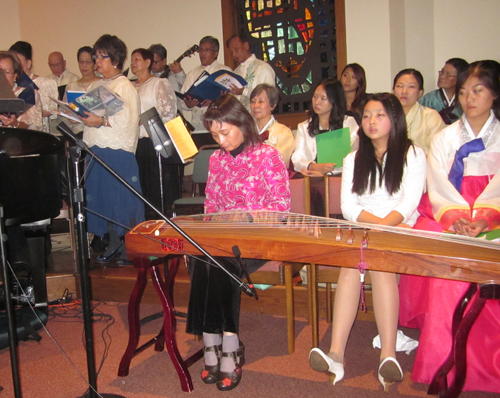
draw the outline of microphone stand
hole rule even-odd
[[[88,244],[86,237],[87,234],[85,222],[84,203],[84,193],[83,188],[80,183],[79,162],[82,148],[77,141],[77,146],[68,148],[74,171],[74,179],[75,177],[73,192],[71,192],[71,182],[69,178],[71,197],[76,216],[77,252],[77,262],[80,273],[80,285],[82,300],[82,308],[86,347],[88,379],[88,382],[90,387],[89,391],[79,398],[96,398],[100,397],[107,398],[125,398],[124,396],[115,394],[99,394],[97,387],[97,378],[95,360],[95,355],[93,333],[93,324],[91,302],[91,288],[89,275]],[[63,130],[59,128],[62,123],[58,126],[59,131]]]

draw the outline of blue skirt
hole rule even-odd
[[[87,167],[85,177],[86,204],[87,208],[120,224],[131,228],[144,221],[144,205],[136,196],[115,177],[87,154]],[[92,151],[134,188],[139,192],[141,192],[137,162],[133,153],[122,150],[116,150],[92,146]],[[87,231],[101,237],[108,232],[108,221],[87,211]],[[113,228],[120,236],[124,235],[129,231],[113,223]]]

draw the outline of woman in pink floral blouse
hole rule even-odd
[[[219,212],[266,210],[281,211],[285,212],[290,210],[290,193],[287,169],[280,154],[276,149],[261,142],[253,118],[243,106],[234,96],[226,94],[211,104],[204,116],[204,124],[221,148],[210,157],[209,175],[206,190],[205,213]],[[190,260],[191,289],[186,332],[204,336],[204,365],[201,379],[208,384],[216,383],[219,390],[230,390],[237,386],[241,379],[244,356],[244,347],[238,337],[240,298],[240,288],[229,276],[219,269],[208,265],[201,260]],[[243,277],[243,273],[234,258],[218,258],[224,267],[238,276]],[[244,259],[249,274],[264,265],[264,260]]]

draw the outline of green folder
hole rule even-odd
[[[317,163],[335,163],[337,167],[343,167],[343,160],[347,154],[351,152],[350,133],[350,129],[347,127],[335,130],[316,135],[317,153]]]

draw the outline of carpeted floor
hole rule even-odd
[[[378,364],[379,350],[371,348],[371,342],[377,330],[374,322],[360,321],[356,322],[351,335],[346,356],[346,374],[344,380],[336,386],[329,385],[327,376],[313,371],[308,364],[308,355],[311,345],[311,329],[303,318],[296,321],[296,353],[287,355],[286,323],[284,318],[264,314],[242,313],[240,337],[246,344],[246,361],[242,382],[235,390],[224,393],[218,391],[214,385],[205,385],[199,377],[202,365],[201,360],[189,368],[195,389],[190,395],[182,391],[175,371],[166,352],[156,353],[151,347],[133,360],[129,376],[122,378],[117,376],[118,365],[128,340],[126,313],[127,305],[120,303],[99,303],[95,311],[96,315],[95,332],[96,360],[98,368],[105,350],[104,340],[110,343],[98,381],[98,392],[111,393],[131,398],[188,397],[262,397],[266,396],[283,397],[400,397],[426,397],[426,386],[410,381],[410,373],[415,354],[398,353],[398,358],[405,373],[404,381],[391,387],[390,393],[384,393],[376,378],[375,370]],[[87,375],[82,323],[78,305],[52,308],[47,328],[64,352],[60,351],[45,331],[41,331],[42,340],[38,343],[33,341],[20,342],[19,347],[22,391],[25,398],[59,398],[80,397],[88,387],[65,357],[67,355],[81,374]],[[4,388],[0,397],[14,397],[9,352],[7,348],[0,351],[0,383]],[[197,351],[202,345],[184,332],[184,321],[179,319],[177,338],[181,354],[185,357]],[[153,337],[162,326],[159,318],[143,327],[143,338]],[[321,348],[327,349],[330,336],[330,326],[323,320],[320,325]],[[496,394],[477,392],[463,392],[462,398],[491,398]],[[162,308],[154,305],[142,305],[141,318],[157,312]],[[418,332],[411,330],[404,330],[409,336],[417,338]]]

